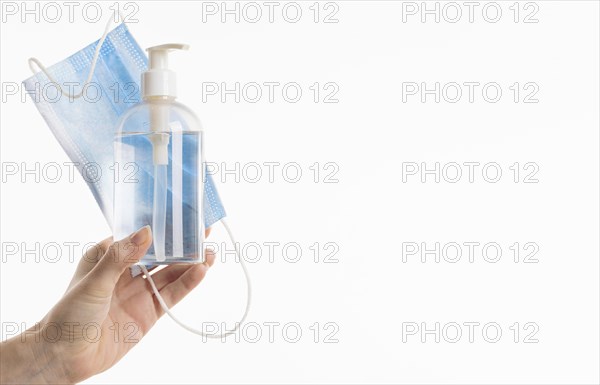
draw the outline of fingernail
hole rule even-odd
[[[150,226],[146,225],[131,235],[130,238],[131,242],[132,242],[138,246],[143,244],[149,239],[150,235]]]

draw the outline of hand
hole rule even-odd
[[[128,268],[143,257],[152,243],[151,230],[146,226],[125,239],[113,243],[111,238],[104,240],[85,253],[64,296],[35,327],[22,334],[0,344],[0,383],[76,383],[111,367],[141,340],[164,312],[153,294],[147,281],[141,276],[132,278]],[[205,264],[170,265],[152,274],[155,284],[170,309],[199,284],[214,261],[214,254],[207,250]]]

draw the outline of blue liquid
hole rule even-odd
[[[204,225],[202,211],[202,193],[204,187],[202,183],[200,149],[201,133],[194,131],[169,133],[169,164],[158,168],[162,173],[166,167],[166,177],[167,185],[164,248],[158,247],[164,251],[165,261],[157,261],[153,244],[139,264],[203,263],[203,243]],[[114,199],[115,203],[114,222],[114,236],[116,240],[121,240],[145,225],[153,226],[153,213],[155,186],[154,180],[156,170],[153,160],[153,146],[150,140],[152,133],[134,133],[115,136],[115,142]],[[164,177],[157,179],[165,181]]]

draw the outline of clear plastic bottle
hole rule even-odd
[[[149,48],[150,57],[149,70],[142,75],[142,93],[144,101],[128,110],[122,117],[115,136],[115,159],[114,218],[113,231],[115,239],[121,239],[145,225],[150,225],[153,233],[153,245],[139,263],[144,264],[199,263],[204,261],[203,247],[204,237],[203,202],[204,180],[202,127],[194,113],[187,107],[175,101],[176,95],[175,73],[167,69],[167,53],[174,49],[188,49],[185,45],[170,44]]]

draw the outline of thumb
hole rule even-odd
[[[111,244],[104,255],[89,274],[89,279],[97,289],[107,296],[112,294],[114,288],[122,274],[128,267],[137,262],[145,255],[152,242],[152,238],[151,231],[149,226],[145,226],[121,240]]]

